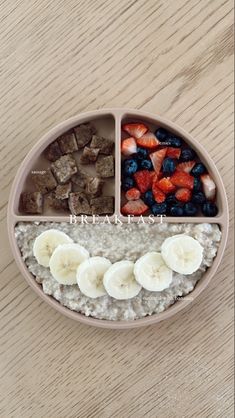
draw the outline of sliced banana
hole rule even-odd
[[[163,243],[161,249],[161,253],[164,260],[168,267],[169,267],[174,271],[178,273],[187,275],[195,272],[200,266],[202,261],[203,255],[203,248],[198,241],[190,236],[184,234],[180,234],[167,238]]]
[[[77,270],[77,283],[82,293],[87,296],[91,298],[96,298],[107,294],[103,284],[103,278],[105,273],[109,268],[111,266],[111,262],[107,258],[96,256],[97,257],[92,257],[86,260],[81,263]]]
[[[141,284],[144,289],[151,291],[161,291],[169,287],[172,281],[172,270],[168,268],[163,259],[160,253],[156,252],[149,252],[144,255],[137,260],[135,264],[134,271],[135,277],[139,284]]]
[[[54,251],[50,259],[49,265],[52,276],[57,280],[60,284],[69,285],[77,283],[76,277],[78,268],[81,263],[89,257],[89,254],[87,250],[79,244],[72,243],[68,244],[59,245]]]
[[[50,229],[41,233],[35,240],[33,246],[33,253],[36,259],[39,264],[45,267],[49,267],[49,262],[53,252],[58,245],[71,243],[74,241],[70,237],[63,232],[55,229]]]
[[[136,282],[134,274],[134,263],[128,260],[124,260],[115,263],[108,269],[104,275],[103,283],[106,290],[109,295],[114,298],[120,300],[133,298],[133,297],[137,296],[141,288],[140,284]]]

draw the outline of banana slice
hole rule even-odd
[[[81,263],[77,270],[77,282],[80,289],[83,294],[91,298],[95,298],[106,295],[106,291],[103,284],[103,278],[105,273],[109,268],[111,266],[111,262],[106,258],[96,256],[98,257],[92,257],[86,260]]]
[[[52,276],[57,280],[60,284],[69,285],[77,283],[76,277],[77,269],[81,263],[89,257],[89,254],[87,250],[79,244],[72,243],[68,244],[59,245],[54,251],[50,259],[49,265]]]
[[[106,290],[109,295],[114,298],[119,300],[128,299],[132,298],[138,295],[139,291],[141,290],[141,286],[136,281],[134,275],[134,263],[128,260],[124,260],[115,263],[108,269],[104,275],[103,283]]]
[[[168,268],[163,259],[160,253],[156,252],[149,252],[144,255],[137,260],[134,267],[134,272],[137,282],[141,284],[144,289],[151,291],[161,291],[169,287],[172,281],[172,270]]]
[[[190,236],[184,234],[180,234],[167,238],[163,243],[161,249],[161,253],[164,260],[168,267],[178,273],[187,275],[195,272],[200,266],[202,261],[203,255],[203,248],[198,241]]]
[[[35,240],[33,247],[33,253],[36,259],[39,264],[45,267],[49,267],[49,262],[52,254],[56,247],[61,244],[66,244],[74,242],[70,237],[63,232],[55,229],[51,229],[41,233]]]

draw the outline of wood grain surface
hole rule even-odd
[[[210,153],[221,172],[230,202],[232,229],[233,168],[233,0],[221,0],[57,0],[0,0],[0,141],[1,198],[0,207],[1,267],[0,296],[1,327],[0,390],[0,418],[27,418],[207,418],[233,417],[233,400],[232,371],[233,338],[232,233],[221,266],[207,289],[189,308],[168,321],[148,328],[125,331],[115,331],[90,328],[65,318],[41,301],[28,286],[18,271],[9,247],[6,229],[6,214],[9,191],[17,169],[28,151],[46,131],[57,123],[80,112],[105,107],[131,107],[158,113],[176,122],[196,137]]]

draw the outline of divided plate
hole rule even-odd
[[[42,137],[27,155],[20,167],[13,183],[9,199],[7,221],[9,238],[14,257],[19,268],[25,279],[38,295],[54,308],[68,317],[87,324],[105,328],[125,329],[144,326],[159,322],[172,316],[192,302],[206,287],[215,273],[221,261],[226,245],[228,230],[228,205],[225,191],[221,177],[213,161],[205,149],[189,134],[175,124],[157,115],[137,110],[119,109],[100,110],[84,113],[71,118],[59,124]],[[27,175],[35,167],[35,163],[43,165],[42,153],[44,149],[60,135],[73,127],[85,122],[92,122],[98,130],[98,134],[115,139],[115,177],[114,184],[109,185],[115,195],[115,210],[114,214],[119,216],[124,223],[128,220],[120,214],[121,200],[121,192],[120,188],[121,180],[121,124],[128,122],[142,122],[155,130],[159,125],[180,136],[190,145],[194,148],[201,160],[207,167],[217,186],[217,205],[219,210],[217,217],[206,217],[202,216],[190,217],[170,217],[164,218],[164,222],[173,223],[216,223],[221,227],[222,237],[218,251],[212,266],[208,269],[190,294],[190,300],[186,299],[179,300],[164,312],[136,320],[124,321],[111,321],[92,318],[66,308],[53,298],[43,292],[42,288],[28,270],[23,260],[15,238],[14,228],[19,221],[32,222],[36,221],[41,222],[53,221],[58,222],[69,222],[69,214],[61,214],[47,213],[40,215],[22,215],[19,211],[19,203],[20,195],[27,185]],[[161,218],[156,218],[156,222],[160,222]]]

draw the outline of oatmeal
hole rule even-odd
[[[221,238],[221,232],[218,225],[205,223],[199,224],[171,224],[167,223],[150,225],[133,223],[121,225],[109,224],[104,225],[80,224],[72,225],[68,223],[47,222],[43,223],[37,222],[32,223],[20,222],[15,228],[15,236],[24,261],[37,282],[41,284],[44,293],[53,297],[63,305],[70,309],[95,318],[110,320],[130,320],[143,318],[148,315],[157,314],[165,310],[179,298],[187,295],[192,291],[207,269],[211,266],[216,255]],[[94,299],[86,296],[80,291],[77,284],[69,285],[62,285],[53,278],[48,268],[39,265],[33,254],[33,245],[35,240],[42,232],[52,228],[65,233],[75,242],[86,248],[91,257],[99,256],[107,258],[112,263],[124,260],[135,261],[150,251],[160,251],[161,246],[166,238],[179,234],[186,234],[196,239],[203,248],[203,258],[199,269],[191,274],[185,275],[174,272],[170,286],[162,291],[149,291],[142,288],[136,297],[124,300],[117,300],[108,295],[104,295]]]

